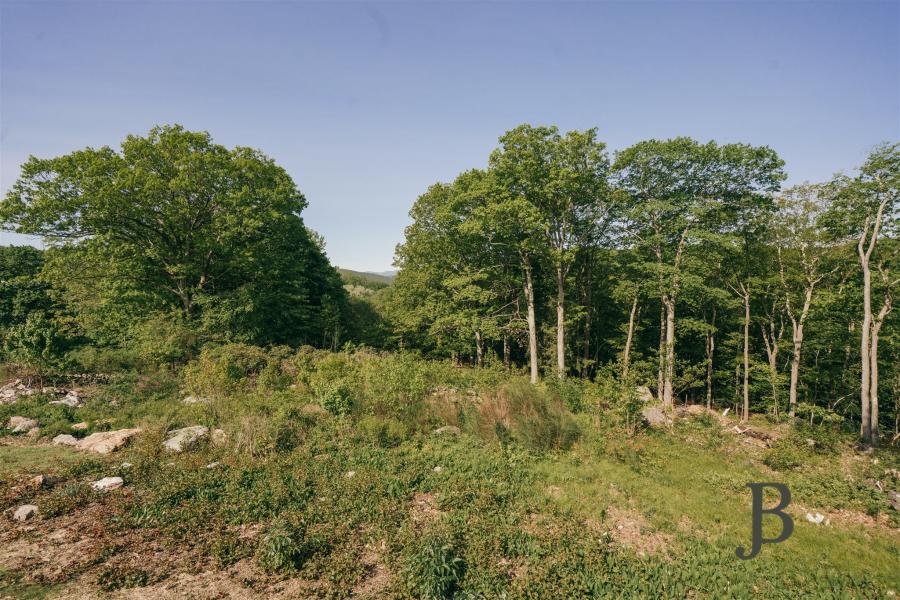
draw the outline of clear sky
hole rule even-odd
[[[611,149],[620,149],[644,138],[681,136],[772,145],[786,161],[791,181],[820,180],[858,166],[875,142],[900,139],[900,3],[829,2],[433,3],[168,2],[0,2],[0,191],[8,191],[28,154],[50,157],[86,146],[117,145],[127,133],[144,133],[155,124],[175,123],[210,132],[218,143],[259,147],[286,168],[308,199],[306,223],[326,236],[329,257],[339,266],[374,271],[389,269],[413,201],[433,182],[451,180],[459,171],[484,165],[500,133],[521,123],[554,124],[563,129],[596,127]],[[22,238],[0,232],[0,243],[21,242]]]

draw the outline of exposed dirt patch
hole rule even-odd
[[[365,574],[353,589],[353,597],[366,598],[378,598],[383,591],[390,585],[391,574],[382,561],[382,555],[386,548],[384,542],[377,548],[371,544],[366,545],[359,560],[365,568]]]
[[[417,524],[430,522],[438,519],[444,513],[437,508],[437,503],[434,494],[430,493],[418,492],[413,497],[410,512],[411,519]]]
[[[600,531],[607,531],[615,541],[632,549],[640,555],[663,554],[668,555],[668,548],[672,541],[672,535],[654,530],[640,513],[633,509],[624,509],[610,505],[606,512],[606,519],[604,523],[591,519],[586,522],[590,528]]]

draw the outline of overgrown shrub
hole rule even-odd
[[[425,600],[438,600],[452,598],[460,586],[466,570],[465,562],[459,555],[454,543],[441,533],[432,533],[425,536],[410,548],[404,559],[403,574],[406,584],[415,597]]]
[[[399,420],[387,417],[373,416],[364,416],[359,422],[357,426],[363,438],[367,441],[381,448],[389,448],[398,446],[407,438],[408,432],[406,426]]]
[[[197,360],[187,365],[184,371],[185,382],[190,392],[201,395],[214,396],[231,393],[241,389],[248,390],[255,385],[256,379],[269,363],[269,357],[262,348],[241,344],[228,344],[220,346],[206,346]]]
[[[523,380],[516,380],[506,385],[486,398],[477,407],[477,426],[482,437],[498,439],[502,442],[513,440],[534,451],[568,450],[580,435],[580,430],[571,415],[565,408],[559,399]]]

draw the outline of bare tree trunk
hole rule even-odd
[[[871,366],[870,367],[870,416],[872,444],[877,445],[880,434],[879,423],[878,386],[879,382],[878,377],[878,351],[879,333],[885,317],[891,309],[891,298],[889,290],[877,317],[873,320],[872,331],[870,339],[871,348],[870,355]]]
[[[657,397],[659,401],[663,401],[665,375],[665,356],[666,346],[665,341],[666,329],[665,304],[661,299],[660,312],[660,333],[658,355],[658,370]]]
[[[862,251],[864,236],[858,246],[863,274],[864,313],[861,332],[861,416],[860,435],[865,442],[872,443],[872,433],[870,412],[871,404],[870,388],[871,370],[871,350],[870,339],[872,320],[871,293],[871,273],[867,254]]]
[[[565,360],[565,310],[564,306],[565,296],[565,273],[561,266],[557,268],[557,334],[557,376],[561,379],[565,378],[566,373]]]
[[[535,384],[539,381],[538,366],[538,352],[536,326],[535,305],[531,266],[526,261],[525,268],[525,279],[524,292],[526,297],[529,346],[530,374],[532,383]]]
[[[707,368],[706,379],[706,405],[707,409],[711,409],[713,393],[713,359],[715,347],[715,337],[714,333],[715,329],[716,311],[715,305],[713,306],[710,327],[707,332],[706,349],[707,357],[706,364]]]
[[[666,363],[663,401],[664,405],[670,408],[674,406],[673,390],[674,368],[675,322],[675,304],[674,299],[667,298],[666,305]]]
[[[741,283],[741,289],[743,292],[745,316],[744,317],[744,334],[743,357],[743,402],[742,421],[746,422],[749,418],[749,338],[750,316],[750,292],[749,283],[746,287]]]
[[[507,371],[510,369],[510,357],[509,334],[506,332],[504,332],[503,339],[503,357],[504,365]]]
[[[476,366],[480,368],[483,366],[483,343],[482,336],[480,331],[475,331],[476,353]]]
[[[797,392],[799,377],[799,369],[801,358],[801,350],[803,339],[803,327],[802,324],[798,327],[793,327],[793,348],[790,379],[789,404],[789,416],[793,419],[796,413],[797,397]]]
[[[623,358],[623,378],[627,379],[629,373],[630,361],[630,353],[633,337],[636,316],[638,304],[638,296],[635,294],[630,314],[626,341]]]

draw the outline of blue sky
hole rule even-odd
[[[325,236],[331,261],[343,267],[377,271],[389,269],[412,203],[432,182],[450,180],[463,169],[483,166],[500,133],[521,123],[554,124],[563,129],[597,127],[612,151],[650,137],[688,136],[771,145],[786,161],[791,182],[825,179],[838,170],[851,171],[877,141],[900,139],[900,2],[874,3],[853,2],[411,3],[193,2],[0,2],[0,192],[8,191],[28,155],[55,156],[86,146],[117,145],[127,133],[144,133],[155,124],[174,123],[209,131],[218,143],[259,147],[287,169],[310,202],[305,221]],[[0,243],[21,243],[22,238],[0,232]]]

